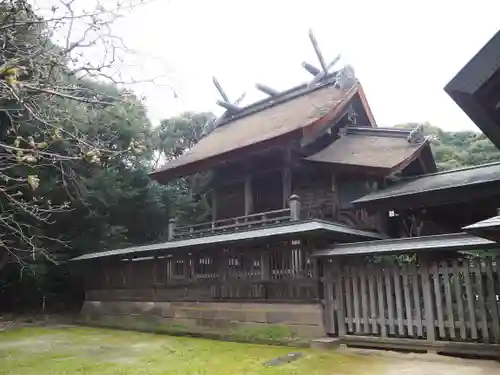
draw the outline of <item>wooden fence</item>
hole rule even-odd
[[[500,343],[500,259],[485,258],[480,260],[456,259],[422,262],[418,264],[388,265],[359,262],[344,265],[328,260],[324,263],[324,280],[325,325],[327,333],[340,336],[370,336],[386,338],[404,338],[434,341],[450,341],[484,343]]]
[[[287,240],[279,243],[250,248],[220,248],[195,252],[136,259],[118,259],[98,265],[94,263],[92,272],[88,272],[86,300],[173,301],[221,301],[225,300],[295,302],[313,302],[318,300],[318,280],[313,262],[310,257],[310,251],[304,243],[298,240]]]

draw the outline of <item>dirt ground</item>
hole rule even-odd
[[[500,375],[500,362],[489,360],[479,360],[465,359],[432,354],[420,354],[410,353],[406,354],[397,352],[346,348],[337,349],[338,351],[345,354],[349,353],[378,358],[383,364],[376,375]]]

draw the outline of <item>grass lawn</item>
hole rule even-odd
[[[211,375],[292,374],[320,375],[327,374],[357,375],[374,374],[374,366],[379,366],[375,359],[365,356],[340,354],[333,351],[319,351],[304,349],[244,344],[132,332],[86,328],[28,328],[0,333],[0,374],[19,375],[68,375],[93,374],[106,375],[110,374],[129,375],[184,374],[188,375],[207,374]],[[264,366],[263,362],[297,351],[303,352],[304,356],[293,362],[273,367]]]

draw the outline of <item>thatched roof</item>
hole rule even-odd
[[[427,140],[419,143],[409,143],[407,139],[411,130],[391,128],[374,128],[348,127],[345,134],[340,138],[327,147],[315,154],[305,159],[308,161],[353,167],[360,169],[366,169],[376,173],[387,175],[393,171],[402,169],[419,156],[422,148],[430,146]]]
[[[207,136],[203,138],[190,150],[177,159],[168,163],[160,169],[152,173],[152,177],[160,181],[165,181],[175,177],[190,174],[207,169],[218,162],[227,160],[234,151],[264,146],[285,136],[295,136],[299,139],[312,126],[333,121],[345,111],[347,104],[356,96],[360,98],[369,113],[361,86],[358,84],[346,91],[336,88],[333,81],[329,81],[319,87],[309,90],[303,85],[250,106],[228,119]]]

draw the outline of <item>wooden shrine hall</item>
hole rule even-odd
[[[246,106],[230,100],[215,77],[214,82],[222,98],[217,102],[226,111],[213,123],[207,124],[205,134],[194,147],[150,175],[162,185],[186,176],[197,180],[197,192],[207,197],[210,207],[210,218],[200,223],[180,223],[173,217],[166,225],[164,242],[85,254],[73,259],[86,280],[86,298],[81,314],[86,323],[169,332],[176,329],[202,334],[217,331],[261,330],[270,325],[287,326],[291,337],[335,336],[356,344],[436,348],[440,351],[479,353],[495,351],[500,343],[500,264],[494,255],[477,259],[475,251],[498,249],[493,226],[484,237],[476,227],[492,224],[481,222],[496,215],[496,207],[500,207],[500,166],[495,164],[438,173],[429,142],[419,126],[414,129],[385,128],[377,126],[361,84],[349,65],[335,70],[338,57],[326,65],[312,32],[310,36],[320,67],[304,62],[303,66],[311,75],[311,81],[281,92],[264,85],[255,86],[268,97]]]

